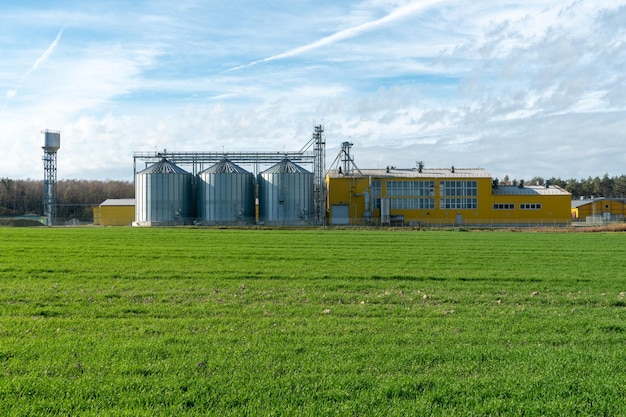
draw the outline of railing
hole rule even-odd
[[[331,226],[347,226],[362,227],[366,226],[375,227],[439,228],[456,228],[458,227],[471,228],[562,228],[571,226],[573,222],[563,219],[479,219],[463,220],[458,222],[453,218],[427,219],[393,218],[393,215],[389,222],[382,223],[380,219],[373,219],[369,220],[361,218],[357,218],[343,219],[343,225],[331,220],[328,224]],[[348,220],[349,224],[344,223]]]

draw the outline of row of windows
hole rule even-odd
[[[509,203],[506,203],[502,204],[494,204],[493,207],[494,210],[514,210],[515,208],[515,204]],[[524,204],[520,204],[520,209],[525,210],[540,210],[541,208],[541,204],[539,203],[533,203],[529,204],[523,203]]]
[[[443,196],[477,196],[477,181],[473,180],[468,181],[440,181],[440,194]]]
[[[434,181],[387,181],[387,196],[432,196],[434,193]]]
[[[441,198],[440,201],[440,209],[476,209],[478,205],[477,202],[478,200],[475,198]]]
[[[435,198],[390,198],[390,208],[396,210],[419,209],[435,209]],[[474,198],[442,198],[440,201],[440,209],[477,209],[478,203],[478,199]],[[523,203],[518,206],[522,210],[542,210],[542,203]],[[497,203],[492,205],[494,210],[515,210],[515,204],[511,203]],[[380,197],[374,200],[374,209],[380,209]]]
[[[515,204],[503,203],[505,204],[493,204],[493,209],[496,210],[514,210],[515,208]]]
[[[408,197],[426,197],[434,195],[434,181],[386,181],[387,196]],[[473,180],[451,181],[440,181],[440,193],[442,197],[472,197],[477,196],[478,186],[477,181]],[[432,198],[390,198],[390,209],[434,209],[436,201]],[[478,205],[476,198],[440,198],[440,209],[476,209]],[[374,209],[380,209],[380,198],[382,194],[382,181],[372,181],[371,188],[372,197],[374,197]],[[494,210],[515,210],[515,203],[497,203],[492,205]],[[540,210],[542,207],[540,203],[523,203],[518,206],[522,210]]]
[[[419,209],[435,209],[435,198],[390,198],[390,209],[396,210]],[[477,199],[473,198],[447,198],[445,199],[440,199],[440,209],[477,209]],[[381,198],[375,198],[373,205],[373,209],[381,209]]]
[[[390,198],[390,208],[395,210],[412,209],[435,209],[435,199],[431,198]],[[474,198],[442,198],[440,201],[440,209],[476,209],[478,200]],[[541,210],[542,206],[541,203],[524,203],[519,205],[521,210]],[[493,205],[493,210],[515,210],[515,204],[511,203],[499,203]],[[375,199],[374,205],[374,209],[380,209],[380,199]]]
[[[475,180],[461,180],[463,181],[455,180],[448,180],[444,181],[440,181],[440,184],[442,188],[477,188],[477,181]]]
[[[424,180],[420,181],[386,181],[387,192],[387,196],[408,197],[425,197],[434,195],[435,181]],[[477,196],[477,181],[474,180],[470,181],[440,181],[440,192],[442,196],[455,197]],[[371,186],[372,197],[382,197],[382,186],[381,181],[372,181]]]
[[[390,203],[391,209],[435,209],[435,200],[432,198],[391,198]]]

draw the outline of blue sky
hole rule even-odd
[[[0,177],[43,179],[41,129],[61,130],[58,179],[132,179],[134,151],[268,151],[299,150],[308,140],[316,123],[326,128],[327,160],[332,161],[346,139],[354,143],[352,154],[360,168],[412,167],[420,160],[428,167],[480,167],[500,178],[530,179],[535,176],[570,178],[625,174],[626,165],[626,0],[516,0],[488,1],[420,0],[306,1],[302,0],[254,1],[24,1],[4,1],[0,18],[0,128],[4,162],[0,168]]]

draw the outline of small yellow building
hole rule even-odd
[[[577,221],[591,223],[603,223],[619,221],[623,221],[626,217],[626,199],[622,198],[590,198],[592,199],[572,200],[571,205],[571,215],[573,221]]]
[[[107,199],[97,207],[94,208],[94,224],[104,226],[130,226],[135,219],[135,199]]]
[[[459,226],[463,225],[482,226],[561,226],[571,224],[570,208],[571,194],[557,186],[499,186],[484,169],[427,169],[422,167],[413,169],[398,169],[390,167],[386,169],[354,169],[347,174],[340,169],[329,171],[326,177],[328,218],[330,225]]]

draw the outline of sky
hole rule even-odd
[[[316,124],[324,124],[328,165],[336,158],[343,141],[354,143],[351,153],[358,168],[412,168],[421,160],[426,168],[483,168],[495,178],[581,178],[626,174],[626,0],[415,0],[230,0],[107,0],[6,0],[0,12],[0,144],[4,160],[0,167],[0,177],[43,179],[41,130],[61,131],[61,147],[58,153],[58,179],[133,180],[133,153],[141,151],[299,151],[309,140]]]

